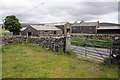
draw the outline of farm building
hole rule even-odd
[[[68,22],[59,22],[55,23],[50,23],[45,25],[53,25],[58,28],[62,30],[62,34],[64,34],[68,32],[72,33],[71,32],[71,24]]]
[[[99,21],[97,22],[86,22],[82,21],[79,23],[74,23],[72,26],[72,33],[91,33],[96,34],[97,32],[97,27],[99,27]]]
[[[99,26],[101,27],[97,28],[97,34],[120,34],[120,26]]]
[[[46,33],[46,35],[49,34],[62,34],[62,30],[52,25],[30,25],[27,27],[23,27],[21,30],[21,35],[35,36],[45,35]]]

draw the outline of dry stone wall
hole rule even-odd
[[[55,51],[59,52],[57,51],[61,52],[65,52],[65,38],[63,37],[33,37],[19,36],[3,36],[2,39],[2,44],[4,45],[16,43],[25,42],[29,42],[27,43],[31,42],[29,43],[34,43],[39,45],[43,47],[45,47],[53,51]]]
[[[116,61],[112,61],[117,63],[120,64],[120,37],[115,37],[114,40],[113,44],[112,53],[113,60],[114,60]]]
[[[73,37],[81,37],[93,39],[96,37],[101,39],[104,38],[111,38],[120,37],[120,34],[98,34],[96,35],[70,35]]]

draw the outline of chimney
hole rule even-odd
[[[73,23],[76,24],[78,22],[76,21]]]
[[[99,28],[99,21],[97,21],[97,28]]]
[[[83,20],[79,23],[83,23],[85,21]]]

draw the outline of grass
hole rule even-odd
[[[94,45],[94,47],[101,47],[101,48],[104,48],[104,47],[107,48],[107,47],[111,47],[111,43],[110,42],[101,42],[101,41],[87,40],[87,42],[85,41],[85,39],[76,39],[76,38],[73,38],[71,39],[71,43],[72,45],[76,45],[77,46],[79,45],[79,46],[88,46],[89,47],[93,46],[91,44],[93,44]],[[112,41],[112,38],[104,38],[104,39],[94,38],[95,40],[105,40],[105,41]],[[73,42],[73,41],[76,41],[76,42]],[[100,46],[97,46],[97,45],[100,45]],[[85,41],[85,43],[83,43]],[[88,43],[88,44],[85,44]],[[80,45],[80,44],[82,44]],[[83,43],[83,44],[82,43]],[[103,47],[102,47],[103,46]]]
[[[72,33],[72,35],[94,35],[96,34],[88,33]]]
[[[96,63],[90,61],[82,58],[77,58],[77,57],[73,55],[63,54],[65,53],[54,52],[50,51],[45,48],[43,48],[35,44],[29,43],[18,43],[20,44],[15,44],[3,46],[2,51],[2,58],[3,58],[2,62],[3,78],[118,78],[118,69],[113,65],[110,66]]]

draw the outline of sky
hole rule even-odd
[[[43,23],[60,22],[73,22],[77,21],[80,22],[81,20],[94,22],[95,21],[106,22],[117,23],[119,22],[118,17],[118,0],[59,0],[61,1],[57,0],[0,0],[0,23],[2,23],[3,19],[5,19],[6,16],[14,15],[19,19],[21,23]]]

